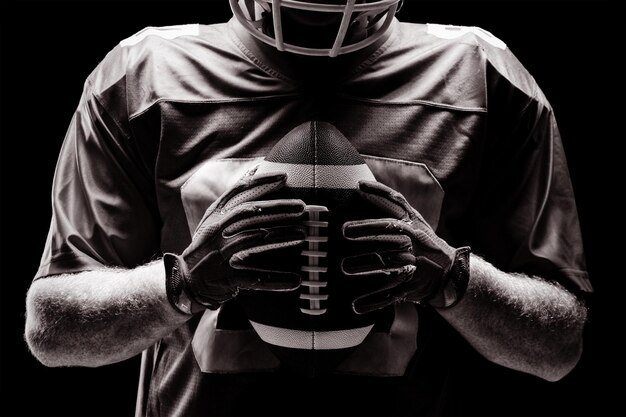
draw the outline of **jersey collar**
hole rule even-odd
[[[237,20],[233,18],[228,23],[231,37],[243,54],[257,66],[273,77],[298,84],[309,83],[316,86],[316,81],[325,82],[331,81],[336,82],[345,81],[360,72],[376,60],[389,46],[396,36],[398,22],[396,18],[385,34],[371,45],[359,51],[333,58],[323,56],[319,57],[303,56],[287,52],[281,52],[259,40],[247,32]]]

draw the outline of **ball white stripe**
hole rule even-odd
[[[263,161],[257,169],[256,174],[272,172],[283,172],[287,173],[287,186],[294,188],[311,188],[354,189],[357,187],[358,181],[363,180],[375,181],[375,178],[366,164],[352,165],[318,165],[286,163]]]
[[[281,328],[258,323],[250,320],[250,322],[258,334],[264,342],[277,346],[294,349],[321,350],[326,350],[350,348],[354,347],[362,343],[365,338],[373,327],[373,325],[358,328],[327,331],[307,331]]]

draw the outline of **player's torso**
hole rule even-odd
[[[141,72],[127,76],[130,126],[140,151],[153,171],[163,224],[163,250],[180,250],[185,247],[204,209],[259,158],[263,158],[276,142],[294,127],[308,120],[326,121],[336,126],[365,158],[378,180],[398,189],[421,211],[432,226],[448,233],[445,224],[448,216],[460,213],[470,197],[473,182],[477,176],[485,133],[486,111],[486,96],[482,63],[472,47],[461,43],[453,47],[439,45],[428,37],[424,44],[409,43],[406,49],[394,39],[403,33],[398,27],[379,58],[349,76],[320,76],[314,71],[297,81],[268,72],[262,61],[256,65],[239,50],[228,29],[223,27],[219,41],[225,45],[202,52],[213,33],[206,34],[180,57],[170,58],[144,52],[136,59],[143,60]],[[181,222],[187,226],[188,236],[179,236]],[[208,191],[199,196],[200,189]]]
[[[228,31],[221,28],[218,48],[201,36],[186,53],[172,60],[142,55],[143,72],[128,76],[129,126],[136,144],[155,180],[156,195],[162,220],[162,251],[182,251],[188,244],[194,229],[207,207],[248,169],[265,156],[277,141],[297,125],[310,120],[327,121],[339,129],[362,155],[377,179],[401,192],[438,232],[454,244],[461,245],[465,236],[452,226],[459,223],[469,204],[479,173],[486,122],[486,91],[480,74],[484,69],[472,46],[441,46],[429,39],[423,44],[408,43],[406,48],[392,45],[376,60],[348,78],[341,79],[326,77],[297,81],[274,74],[246,57]],[[153,355],[160,358],[155,365],[148,408],[155,414],[160,406],[164,413],[177,403],[196,408],[198,399],[214,389],[216,376],[199,374],[203,354],[189,344],[208,319],[201,318],[163,340]],[[188,386],[182,398],[162,402],[169,392],[177,391],[175,386]],[[282,379],[273,382],[289,385]]]

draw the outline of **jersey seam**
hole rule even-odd
[[[344,81],[359,74],[364,71],[378,60],[389,48],[396,40],[397,36],[397,32],[399,29],[399,23],[394,16],[394,22],[392,23],[388,37],[379,48],[370,55],[363,61],[358,65],[357,65],[353,71],[349,72],[347,77],[344,78]]]
[[[418,99],[412,100],[387,101],[385,100],[368,98],[364,98],[346,94],[339,94],[338,97],[372,104],[385,105],[417,105],[415,104],[457,111],[468,112],[487,113],[487,107],[467,107],[443,103],[434,102],[434,101]]]
[[[516,83],[509,79],[506,75],[501,72],[489,57],[484,45],[475,39],[475,43],[463,42],[458,42],[473,46],[480,49],[486,63],[501,77],[505,79],[517,90],[518,90],[528,97],[528,100],[519,113],[520,115],[524,114],[533,102],[541,103],[542,101],[539,96],[538,86],[534,78],[529,73],[528,75],[532,80],[531,87],[531,91],[527,92]],[[484,91],[488,91],[487,84],[487,71],[485,71],[485,84]],[[489,108],[489,104],[487,101],[487,109]]]
[[[237,36],[234,30],[229,26],[227,31],[231,39],[235,44],[237,48],[244,56],[247,59],[260,69],[265,72],[269,75],[275,78],[288,82],[294,82],[290,78],[284,75],[275,69],[268,66],[258,59],[245,45]],[[229,25],[232,25],[230,22]]]
[[[373,155],[365,154],[361,154],[362,157],[365,158],[375,159],[387,161],[391,162],[395,162],[406,165],[414,166],[418,165],[427,168],[426,164],[419,162],[412,161],[394,158],[389,157],[385,157]]]
[[[105,106],[102,99],[95,90],[93,86],[89,80],[86,80],[89,86],[89,90],[91,94],[95,100],[98,105],[114,123],[117,128],[127,140],[131,140],[131,135],[125,132],[121,124],[112,114]]]
[[[588,271],[582,269],[569,267],[562,267],[556,266],[555,270],[565,275],[569,282],[566,282],[562,280],[556,280],[555,282],[567,287],[572,284],[577,287],[581,291],[591,293],[593,292],[593,287],[589,281],[589,275]],[[553,264],[555,264],[553,260],[546,256],[531,251],[531,253],[539,259],[543,259]],[[546,279],[540,276],[538,277],[545,280]]]
[[[435,182],[440,189],[445,192],[441,184],[434,174],[430,169],[425,163],[418,162],[387,157],[384,157],[366,154],[360,154],[366,160],[368,159],[385,161],[390,162],[397,163],[402,165],[414,167],[418,166],[426,170],[429,175]]]
[[[66,273],[70,273],[87,270],[91,270],[96,265],[93,265],[94,262],[101,266],[101,263],[86,255],[79,255],[72,253],[65,252],[67,253],[61,253],[50,257],[48,261],[39,265],[36,276],[35,280]],[[71,268],[71,270],[67,270],[52,274],[49,272],[40,276],[38,275],[40,271],[48,269],[55,264],[65,260],[76,260],[79,259],[86,259],[92,261],[87,263],[78,268]]]
[[[143,109],[129,116],[129,121],[131,121],[146,113],[156,105],[163,102],[167,102],[189,104],[223,104],[234,103],[249,102],[266,101],[284,98],[297,97],[299,94],[285,94],[283,95],[262,96],[254,97],[241,97],[225,99],[227,98],[212,99],[192,100],[165,98],[160,98],[155,100]]]
[[[583,269],[567,267],[563,267],[565,268],[559,268],[560,271],[567,272],[580,273],[578,274],[588,275],[588,271],[587,271]]]

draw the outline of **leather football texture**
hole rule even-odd
[[[300,198],[307,204],[305,224],[307,236],[301,255],[301,284],[298,289],[284,292],[241,291],[239,299],[253,328],[263,341],[267,343],[285,368],[311,376],[331,371],[343,361],[367,336],[382,313],[376,312],[360,315],[353,312],[352,303],[357,296],[375,288],[376,280],[366,277],[349,277],[341,274],[341,259],[350,255],[348,247],[355,251],[355,245],[346,245],[341,232],[344,221],[381,217],[376,208],[369,206],[356,192],[360,180],[375,180],[374,176],[358,152],[340,131],[329,123],[312,121],[296,127],[277,143],[258,167],[255,175],[270,172],[287,172],[286,187],[264,198]]]

